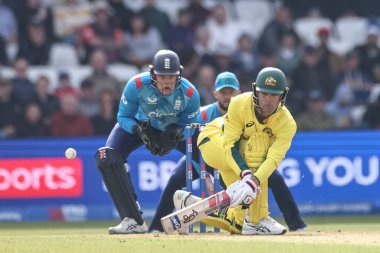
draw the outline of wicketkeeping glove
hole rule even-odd
[[[172,150],[177,147],[178,143],[183,139],[184,135],[183,133],[184,129],[178,125],[173,123],[173,124],[168,125],[166,128],[159,137],[159,144],[158,142],[159,148],[159,155],[163,155],[168,153]]]
[[[145,122],[135,125],[132,130],[134,134],[138,134],[141,139],[143,142],[147,150],[148,150],[154,155],[155,155],[159,154],[160,148],[159,148],[157,136],[159,132],[154,130],[154,129],[151,125],[149,120],[145,121]]]

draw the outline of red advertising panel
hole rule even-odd
[[[82,196],[83,190],[82,169],[83,171],[82,162],[80,159],[75,159],[71,160],[60,158],[29,158],[27,159],[0,159],[0,198],[41,198],[64,197],[78,197]]]

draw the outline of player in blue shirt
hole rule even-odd
[[[117,117],[117,123],[106,141],[106,146],[99,149],[96,153],[96,163],[105,184],[111,196],[122,221],[118,226],[110,227],[108,231],[113,234],[146,233],[148,229],[141,214],[134,188],[127,170],[124,165],[130,153],[142,145],[154,155],[163,155],[169,153],[172,149],[176,149],[185,154],[185,142],[183,138],[183,129],[188,124],[197,122],[197,117],[199,113],[200,102],[199,93],[193,85],[181,75],[183,69],[177,54],[169,50],[160,50],[155,55],[149,72],[145,72],[135,76],[127,82],[120,101]]]
[[[215,118],[220,117],[226,114],[232,97],[240,94],[240,88],[238,80],[234,74],[230,72],[223,72],[218,75],[215,82],[215,88],[214,95],[217,101],[209,105],[202,107],[199,115],[198,116],[198,122],[204,124],[211,122]],[[306,225],[301,218],[298,208],[292,195],[281,174],[276,169],[269,178],[268,182],[277,203],[282,213],[290,231],[303,230],[306,226]],[[186,166],[186,160],[184,156],[177,164],[173,174],[169,180],[167,185],[163,192],[158,208],[149,229],[151,231],[164,231],[160,222],[161,218],[171,213],[174,209],[173,198],[175,191],[184,187]],[[192,154],[198,153],[200,150],[195,150]]]

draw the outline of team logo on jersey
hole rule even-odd
[[[170,58],[165,58],[164,61],[164,68],[166,69],[170,69]]]
[[[147,100],[148,100],[148,104],[157,104],[157,97],[153,96],[152,97],[148,97]]]
[[[246,126],[248,128],[253,126],[255,124],[253,123],[255,122],[251,121],[247,123]]]
[[[176,110],[180,110],[182,102],[182,100],[178,99],[176,100],[175,101],[173,109]]]
[[[123,94],[121,98],[122,103],[126,105],[128,104],[126,103],[128,103],[126,98],[124,94]]]
[[[271,76],[269,77],[267,77],[264,83],[266,85],[273,86],[277,86],[277,83],[276,79]]]

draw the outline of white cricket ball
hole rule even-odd
[[[65,151],[65,155],[67,159],[72,159],[76,158],[77,153],[75,149],[73,148],[69,148]]]

